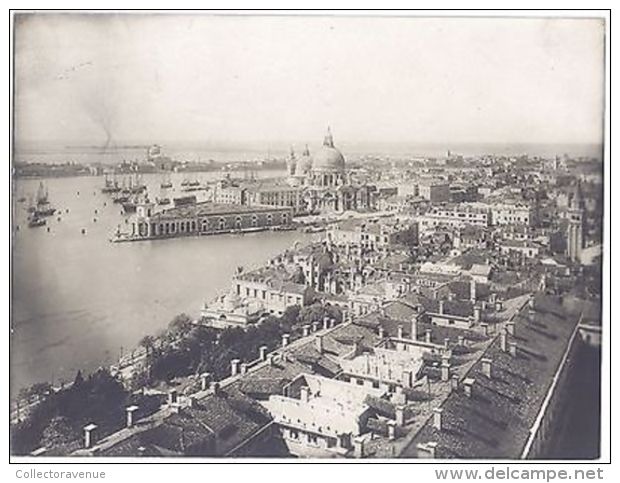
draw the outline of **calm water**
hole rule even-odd
[[[59,222],[56,215],[48,219],[49,233],[45,227],[27,228],[27,203],[16,203],[14,221],[20,228],[15,233],[13,251],[13,281],[12,390],[43,380],[72,379],[78,368],[89,370],[116,360],[122,351],[135,346],[143,335],[156,333],[181,311],[196,316],[202,305],[227,289],[237,266],[258,266],[274,255],[310,236],[294,232],[247,234],[114,244],[107,241],[117,225],[126,223],[121,208],[100,192],[103,178],[46,179],[52,205],[61,211]],[[39,184],[38,180],[16,181],[16,199],[33,193]],[[159,192],[160,176],[144,174],[144,180],[150,187],[149,192],[156,196]],[[217,175],[201,173],[191,177],[205,181]],[[173,181],[177,187],[184,176],[174,175]],[[81,235],[82,227],[88,232]]]

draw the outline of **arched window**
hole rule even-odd
[[[235,220],[235,226],[238,230],[239,229],[241,228],[241,224],[242,220],[241,216],[237,216]]]
[[[252,227],[256,227],[258,223],[258,216],[254,214],[253,216],[252,214],[252,222],[251,220]]]
[[[224,230],[225,228],[225,219],[221,217],[219,220],[218,227],[219,225],[219,230]]]
[[[284,212],[286,213],[282,213],[282,222],[283,224],[287,224],[288,222],[288,213]]]
[[[273,220],[273,217],[271,213],[270,212],[267,216],[267,225],[271,225]]]

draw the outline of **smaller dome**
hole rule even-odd
[[[311,156],[307,145],[306,146],[299,161],[297,166],[298,172],[302,174],[306,174],[310,172],[312,168],[313,164],[313,160]]]

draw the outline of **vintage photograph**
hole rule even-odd
[[[601,391],[610,382],[600,374],[607,334],[602,332],[605,191],[606,16],[436,16],[411,13],[246,13],[139,11],[13,11],[12,16],[12,88],[10,332],[10,457],[35,457],[39,463],[62,457],[87,463],[87,457],[165,459],[177,458],[270,459],[598,460],[601,456]]]

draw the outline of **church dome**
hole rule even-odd
[[[333,139],[331,132],[328,127],[328,131],[321,148],[314,157],[312,170],[317,171],[342,172],[345,168],[345,159],[341,152],[334,146]]]

